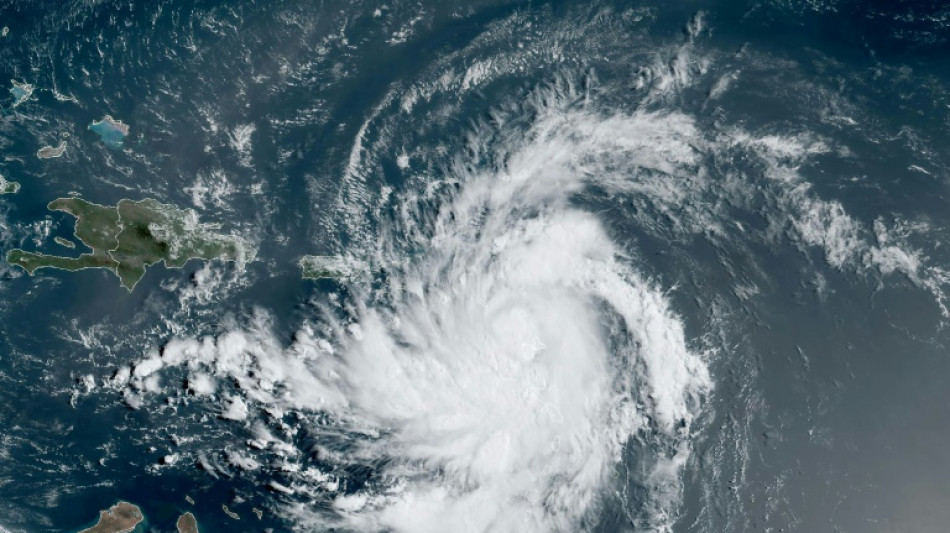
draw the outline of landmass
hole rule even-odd
[[[36,156],[41,159],[57,158],[63,155],[67,147],[67,143],[64,139],[57,147],[45,146],[41,148],[37,151]]]
[[[144,517],[141,511],[137,506],[127,502],[120,501],[107,510],[101,510],[98,522],[93,526],[80,532],[81,533],[127,533],[132,531],[139,523],[143,521]]]
[[[190,512],[186,512],[176,522],[178,533],[199,533],[197,522],[195,516]]]
[[[222,503],[222,508],[223,512],[231,518],[235,520],[240,520],[240,516],[236,513],[230,510],[227,505],[223,504]]]
[[[13,86],[10,90],[10,92],[14,97],[14,101],[12,105],[13,109],[18,106],[28,99],[29,99],[32,94],[34,89],[33,85],[26,83],[21,83],[15,80],[10,80]]]
[[[122,285],[131,292],[149,266],[162,261],[168,268],[181,268],[191,259],[233,261],[242,266],[247,260],[245,243],[239,237],[217,233],[218,225],[198,222],[196,213],[189,209],[184,210],[149,199],[138,201],[122,199],[114,207],[92,203],[77,197],[56,199],[47,206],[49,210],[62,211],[76,217],[74,236],[93,251],[75,257],[58,256],[15,249],[8,252],[7,261],[24,269],[31,275],[38,269],[51,268],[74,271],[90,268],[104,268],[118,276]]]
[[[57,236],[53,238],[55,242],[63,246],[72,249],[74,249],[76,244],[62,237]]]
[[[302,270],[302,278],[307,279],[336,278],[347,278],[366,269],[366,266],[361,262],[339,256],[306,255],[299,260],[299,265]]]
[[[3,176],[0,176],[0,195],[5,194],[14,194],[18,192],[20,188],[20,184],[16,182],[6,180]]]
[[[109,147],[114,148],[121,148],[124,140],[129,134],[130,130],[129,126],[121,121],[114,119],[109,115],[105,115],[103,119],[99,121],[93,121],[88,128],[100,136],[101,140]]]

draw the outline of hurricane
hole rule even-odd
[[[697,57],[695,46],[703,27],[702,13],[689,21],[685,39],[664,49],[664,58],[637,70],[638,104],[617,109],[612,92],[592,71],[562,71],[499,104],[454,135],[452,149],[399,143],[400,131],[438,128],[437,88],[426,99],[385,97],[364,122],[353,142],[337,199],[337,225],[348,242],[340,263],[351,267],[340,292],[314,302],[289,342],[280,337],[266,308],[260,308],[209,336],[171,338],[111,381],[136,408],[162,388],[158,378],[165,367],[185,367],[187,391],[218,406],[218,417],[251,428],[251,448],[277,454],[285,476],[266,485],[287,499],[280,507],[298,530],[433,532],[452,530],[477,532],[590,531],[603,526],[605,513],[617,513],[630,531],[671,531],[681,515],[684,476],[701,424],[715,416],[716,385],[709,366],[729,356],[728,345],[713,336],[729,307],[712,301],[712,320],[691,335],[670,301],[677,288],[650,269],[641,241],[652,254],[665,253],[649,239],[678,243],[701,238],[725,255],[783,239],[806,254],[817,248],[830,268],[863,276],[901,274],[942,302],[940,267],[929,267],[882,219],[867,229],[838,202],[817,195],[801,172],[818,157],[848,157],[847,149],[808,129],[784,134],[729,125],[709,129],[697,115],[672,104],[701,81],[711,57]],[[382,185],[376,177],[395,150],[405,181]],[[251,456],[229,451],[227,468],[256,472],[262,464]],[[728,290],[744,299],[760,290],[748,277],[736,275]],[[737,471],[748,459],[741,420],[727,426],[737,440]],[[634,224],[616,224],[617,211]],[[728,470],[714,470],[712,479],[723,479]],[[407,121],[407,108],[423,118]],[[211,472],[222,468],[198,459]]]
[[[603,117],[559,104],[571,97],[556,86],[537,92],[535,125],[496,147],[485,128],[470,131],[467,152],[458,155],[425,194],[394,199],[391,219],[383,222],[371,279],[356,283],[345,320],[323,317],[329,336],[312,328],[299,330],[293,343],[285,348],[258,332],[235,331],[213,339],[170,342],[158,357],[164,363],[188,362],[200,372],[206,367],[237,380],[247,403],[296,409],[325,420],[311,430],[361,434],[345,458],[374,464],[382,487],[331,496],[332,517],[314,509],[312,518],[362,531],[442,531],[449,522],[459,531],[533,531],[576,530],[594,522],[593,515],[618,485],[617,474],[628,460],[649,465],[640,482],[650,486],[650,514],[636,519],[655,529],[668,528],[680,469],[690,452],[691,427],[712,384],[701,352],[692,347],[661,286],[637,273],[630,252],[618,247],[596,214],[571,203],[590,186],[617,187],[606,168],[619,157],[646,167],[678,165],[681,153],[642,137],[643,128],[670,128],[664,116]],[[624,459],[625,446],[639,434],[656,444],[649,457]],[[676,131],[654,131],[651,136],[675,137]],[[144,361],[134,370],[144,376],[151,367]]]
[[[10,80],[0,99],[0,532],[47,531],[228,531],[378,533],[698,533],[744,531],[939,531],[950,518],[940,498],[950,490],[941,460],[950,414],[937,400],[950,379],[948,161],[947,9],[939,6],[821,1],[582,2],[213,0],[118,3],[67,0],[2,5],[0,67]]]

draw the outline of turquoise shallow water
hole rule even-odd
[[[106,145],[112,148],[121,148],[124,140],[128,135],[128,128],[123,124],[112,121],[110,116],[100,121],[94,121],[89,125],[89,129],[98,135]]]
[[[906,3],[712,2],[682,6],[604,2],[326,3],[244,1],[89,4],[84,2],[16,3],[0,8],[9,32],[0,48],[2,74],[35,86],[31,97],[12,87],[0,122],[1,174],[23,186],[17,194],[0,196],[0,253],[15,247],[73,255],[52,240],[72,235],[72,219],[44,206],[71,192],[101,204],[147,197],[184,207],[253,243],[255,259],[245,268],[193,260],[180,270],[154,265],[131,294],[103,271],[25,273],[0,263],[0,526],[10,531],[76,531],[118,499],[141,505],[152,531],[171,531],[182,511],[194,511],[203,531],[402,531],[451,530],[459,524],[385,522],[399,511],[394,494],[425,498],[432,488],[478,497],[535,518],[525,531],[818,531],[938,530],[946,520],[947,464],[943,450],[950,413],[940,400],[948,372],[946,336],[948,137],[945,7]],[[591,488],[593,503],[559,495],[572,475],[569,434],[611,447],[614,429],[621,443]],[[393,392],[355,357],[353,324],[391,341],[404,370],[415,377]],[[503,359],[508,350],[536,350],[531,383],[466,379],[479,373],[425,372],[470,350],[512,374],[526,358]],[[365,279],[302,281],[297,261],[303,255],[349,254],[369,265]],[[637,323],[618,297],[637,278],[648,279],[671,313]],[[211,360],[166,361],[152,374],[133,372],[175,340],[197,339],[218,346]],[[487,428],[503,427],[520,453],[488,470],[458,442],[493,441]],[[458,405],[493,415],[454,418],[470,440],[435,431],[445,419],[426,402],[452,403],[458,390],[474,391]],[[593,391],[603,370],[614,396],[574,419],[568,406],[596,404],[600,396],[550,392],[583,375]],[[662,372],[680,340],[709,373],[708,381]],[[591,230],[586,242],[536,248],[566,220],[573,229],[595,220],[610,248]],[[314,408],[303,391],[342,391],[350,404]],[[555,405],[520,424],[503,424],[536,396]],[[472,305],[474,286],[501,295],[525,306]],[[250,340],[237,365],[224,360],[226,340],[237,331]],[[685,406],[668,429],[661,399],[683,393]],[[604,431],[559,433],[561,420],[602,422]],[[70,145],[62,158],[39,160],[34,152],[65,137]],[[496,517],[475,531],[514,531],[507,513]],[[266,374],[294,357],[308,362],[280,379]],[[562,341],[583,358],[544,359]],[[335,367],[305,357],[330,345]],[[526,482],[511,495],[492,483],[499,478]],[[536,445],[520,428],[559,437]],[[199,375],[215,382],[214,394],[197,393]],[[625,406],[639,414],[630,426],[604,422],[623,419]],[[108,115],[131,129],[89,125]],[[602,345],[609,356],[601,366],[586,364]],[[399,394],[418,385],[418,405]],[[506,192],[523,178],[540,186]],[[624,283],[601,290],[618,270]],[[368,316],[390,320],[375,331]],[[668,328],[654,338],[648,325]]]

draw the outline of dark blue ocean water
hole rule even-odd
[[[54,244],[52,236],[71,237],[73,220],[44,206],[72,191],[101,204],[148,197],[187,208],[252,242],[257,256],[244,272],[216,263],[210,271],[224,279],[199,298],[184,293],[202,286],[200,260],[176,270],[154,265],[131,294],[109,273],[42,271],[32,278],[4,263],[0,272],[0,525],[11,531],[76,531],[120,498],[140,505],[148,519],[141,530],[170,532],[182,511],[194,511],[202,531],[290,531],[295,525],[280,505],[300,500],[266,489],[266,481],[294,482],[274,455],[261,454],[256,472],[228,466],[228,451],[246,451],[250,428],[221,420],[219,407],[186,394],[180,368],[161,376],[165,388],[136,410],[106,381],[172,337],[216,334],[266,309],[276,337],[289,345],[303,320],[332,298],[348,299],[344,282],[301,280],[297,260],[304,254],[342,254],[395,218],[393,205],[375,210],[380,192],[413,190],[397,156],[406,151],[414,171],[439,179],[453,158],[471,148],[466,138],[479,123],[496,127],[497,143],[530,127],[536,116],[518,106],[560,78],[580,80],[577,102],[603,115],[650,109],[688,114],[711,147],[691,171],[707,184],[693,196],[664,203],[642,191],[627,197],[593,186],[570,201],[599,216],[639,272],[663,286],[693,348],[708,349],[714,391],[705,401],[684,471],[673,531],[939,531],[950,518],[944,503],[950,490],[945,444],[950,412],[942,398],[948,373],[946,320],[939,306],[948,281],[948,154],[950,10],[936,2],[691,2],[674,5],[619,2],[467,2],[317,3],[288,0],[273,2],[6,2],[0,11],[8,36],[0,38],[0,79],[31,83],[35,93],[14,109],[5,91],[0,126],[0,174],[22,185],[19,193],[0,197],[0,253],[16,247],[60,254],[79,254]],[[587,530],[634,531],[649,522],[641,508],[652,489],[642,476],[656,441],[639,434],[630,439],[621,468],[627,475]],[[800,197],[836,203],[861,230],[854,264],[831,266],[822,247],[796,233],[793,216],[808,217]],[[801,159],[777,157],[804,180],[785,190],[753,152],[720,140],[740,129],[758,137],[802,135],[832,148]],[[677,48],[691,41],[685,83],[656,98],[636,86],[644,68],[674,67]],[[892,244],[919,253],[917,275],[865,267],[872,247]],[[356,493],[380,481],[381,464],[341,467],[342,492]],[[106,146],[88,125],[108,114],[132,127],[122,147]],[[499,70],[463,90],[439,79],[457,79],[477,60],[493,60]],[[292,438],[307,464],[332,468],[314,449],[323,436],[302,430]],[[369,169],[357,194],[348,173],[356,144]],[[533,42],[558,42],[561,57],[517,55]],[[63,138],[69,145],[62,159],[39,160],[34,152]],[[710,205],[706,231],[682,230]],[[303,414],[287,413],[284,423],[305,429]],[[691,37],[687,25],[702,11],[703,29]],[[472,153],[471,165],[493,166],[490,156]],[[162,456],[180,454],[173,466],[160,466]],[[236,522],[221,511],[223,503],[242,517]],[[874,233],[875,221],[888,229],[888,240]],[[403,105],[412,90],[418,91],[415,107]],[[406,257],[425,253],[406,245]]]

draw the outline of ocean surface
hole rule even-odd
[[[189,210],[248,242],[249,264],[193,260],[180,270],[154,264],[131,293],[107,270],[26,272],[0,260],[0,532],[79,531],[119,499],[139,505],[146,517],[138,531],[171,531],[182,512],[193,511],[202,531],[545,532],[942,531],[950,520],[950,455],[946,454],[950,254],[944,240],[950,233],[950,8],[939,2],[780,0],[717,2],[313,2],[278,0],[115,2],[109,1],[8,1],[0,5],[0,81],[0,174],[22,189],[0,197],[0,256],[15,248],[76,257],[52,238],[74,239],[74,219],[45,205],[70,194],[105,205],[148,198]],[[333,255],[363,267],[340,279],[303,280],[298,263],[304,255]],[[108,115],[130,127],[118,143],[89,129]],[[36,150],[66,140],[62,157],[41,160]]]

